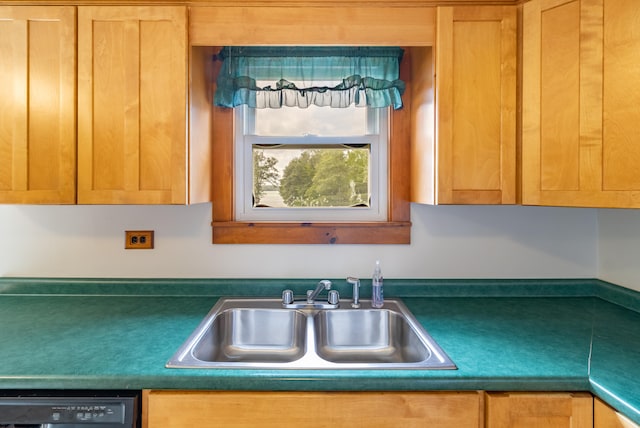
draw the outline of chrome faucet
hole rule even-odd
[[[284,308],[295,309],[334,309],[339,307],[339,295],[338,290],[331,290],[332,283],[328,280],[320,280],[314,290],[307,290],[306,295],[306,301],[295,301],[294,295],[292,290],[287,289],[282,292],[282,304]],[[316,299],[323,290],[329,290],[326,302],[316,302]]]
[[[331,281],[327,280],[323,280],[319,281],[315,289],[316,290],[307,290],[307,303],[311,304],[315,302],[314,301],[323,290],[330,290],[332,285]]]
[[[351,306],[354,308],[360,308],[359,297],[360,279],[353,277],[347,277],[347,282],[353,285],[353,300]]]

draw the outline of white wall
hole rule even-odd
[[[205,204],[193,206],[36,206],[0,205],[0,276],[71,277],[188,277],[337,278],[353,275],[369,277],[376,259],[381,259],[384,275],[391,278],[466,278],[595,277],[597,273],[597,210],[510,206],[412,206],[412,245],[355,245],[211,245],[211,205]],[[156,241],[154,250],[124,250],[124,231],[128,229],[154,229]]]
[[[623,286],[640,291],[640,210],[604,209],[598,212],[599,236],[599,257],[598,278]]]

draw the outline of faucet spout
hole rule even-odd
[[[327,280],[323,280],[319,281],[315,289],[316,290],[308,290],[307,293],[307,303],[312,304],[318,296],[323,290],[330,290],[332,285],[331,281]]]
[[[351,306],[354,308],[360,308],[359,297],[360,279],[353,277],[347,277],[347,282],[353,285],[353,300]]]

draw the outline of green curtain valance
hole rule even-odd
[[[214,101],[215,106],[234,107],[245,104],[254,108],[279,108],[283,106],[306,108],[311,105],[343,108],[354,104],[358,106],[383,107],[391,106],[395,109],[402,107],[401,97],[405,88],[404,82],[399,79],[399,68],[403,50],[396,47],[224,47],[215,58],[223,62],[218,78]],[[257,82],[269,81],[267,86],[258,86]],[[328,87],[317,82],[335,82]]]

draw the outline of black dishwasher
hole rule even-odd
[[[129,391],[122,392],[110,391],[22,391],[18,392],[0,391],[0,428],[138,428],[140,424],[139,409],[140,393]]]

